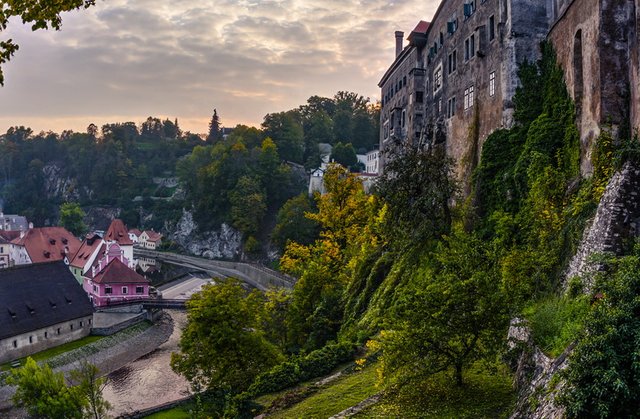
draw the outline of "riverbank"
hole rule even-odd
[[[164,312],[154,324],[133,334],[128,329],[94,343],[71,351],[53,358],[48,361],[56,371],[67,373],[72,370],[79,368],[80,362],[84,359],[97,366],[102,375],[107,375],[140,358],[149,354],[168,341],[174,331],[174,322],[170,314]],[[15,391],[13,387],[3,385],[0,389],[0,416],[9,419],[23,418],[25,414],[12,406],[11,398]]]

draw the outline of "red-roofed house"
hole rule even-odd
[[[102,307],[114,302],[147,298],[149,297],[149,280],[128,267],[129,262],[124,256],[118,244],[106,244],[108,248],[103,256],[95,261],[91,268],[87,271],[84,277],[84,288],[93,304],[97,307]]]
[[[100,249],[105,242],[98,234],[94,233],[90,234],[87,234],[79,249],[70,261],[70,269],[78,281],[78,282],[82,284],[84,274],[92,265],[100,253]]]
[[[125,257],[130,261],[134,260],[133,259],[133,241],[130,239],[128,230],[122,220],[118,219],[114,219],[110,225],[109,228],[105,234],[104,237],[105,242],[114,242],[118,243],[121,248],[124,252]]]
[[[61,260],[68,264],[80,247],[81,243],[75,236],[63,227],[44,227],[42,228],[34,228],[21,233],[19,237],[11,241],[10,258],[10,264],[17,265],[46,262]]]
[[[139,238],[142,233],[139,229],[132,229],[128,232],[130,240],[135,244],[139,243]]]
[[[162,234],[159,233],[152,230],[145,230],[140,236],[139,241],[142,246],[148,249],[154,250],[158,248],[161,244]]]

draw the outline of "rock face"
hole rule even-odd
[[[84,219],[85,224],[88,226],[90,231],[99,230],[106,231],[113,220],[119,217],[121,212],[121,208],[109,207],[91,207],[88,211]]]
[[[526,418],[539,419],[560,419],[564,417],[565,409],[556,403],[556,398],[564,383],[558,379],[556,374],[566,368],[568,355],[572,350],[573,346],[568,347],[565,352],[556,359],[549,358],[537,347],[533,343],[530,331],[523,320],[516,318],[511,323],[508,334],[509,357],[513,361],[511,366],[515,371],[514,384],[518,390],[518,401],[515,409],[510,419]]]
[[[578,276],[582,277],[587,291],[592,287],[592,273],[599,269],[599,265],[590,261],[593,254],[600,253],[610,253],[618,255],[623,253],[625,242],[637,235],[640,219],[640,168],[632,163],[626,162],[620,171],[616,172],[610,181],[598,206],[597,212],[593,220],[585,231],[576,255],[572,258],[566,273],[566,280]]]
[[[44,176],[46,194],[48,198],[61,198],[64,202],[79,201],[81,195],[91,197],[91,191],[85,188],[81,190],[78,189],[76,180],[64,175],[63,169],[54,164],[50,164],[43,167],[42,171]]]
[[[219,230],[202,233],[197,233],[197,225],[191,212],[184,210],[181,218],[174,228],[166,228],[170,231],[169,238],[181,246],[189,253],[196,256],[200,256],[213,259],[215,258],[236,259],[241,255],[242,243],[241,244],[242,237],[241,233],[226,224],[222,224]]]

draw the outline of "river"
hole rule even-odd
[[[187,380],[173,372],[170,366],[171,352],[177,352],[181,332],[186,322],[186,313],[172,310],[167,310],[174,322],[174,330],[168,341],[149,354],[140,358],[108,375],[107,385],[103,393],[105,399],[111,403],[110,415],[115,416],[148,408],[183,398],[190,394],[189,387]]]

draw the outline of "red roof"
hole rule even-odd
[[[82,243],[79,249],[73,257],[70,263],[71,266],[79,268],[84,268],[89,259],[96,249],[103,242],[99,235],[95,234],[88,234],[85,239]]]
[[[151,230],[152,231],[145,231],[145,232],[149,238],[148,241],[155,242],[159,241],[162,237],[162,234]]]
[[[128,230],[122,220],[118,219],[114,219],[104,237],[105,240],[110,241],[115,241],[121,245],[132,245],[133,243],[130,239],[128,234]]]
[[[36,263],[60,260],[64,259],[66,255],[69,259],[75,255],[80,247],[81,243],[75,236],[63,227],[45,227],[41,228],[35,228],[28,230],[23,237],[12,240],[13,244],[25,247],[32,263]]]
[[[116,283],[121,284],[127,284],[136,283],[147,284],[151,281],[124,265],[119,259],[112,259],[105,268],[104,268],[93,277],[90,270],[87,275],[93,282],[101,284],[112,284]]]
[[[143,233],[138,229],[134,229],[136,228],[129,230],[130,231],[128,232],[133,234],[137,237],[138,237]]]
[[[425,33],[426,33],[431,23],[421,20],[417,25],[412,32]]]
[[[20,236],[20,231],[6,230],[0,230],[0,237],[1,237],[8,241],[12,241]]]

